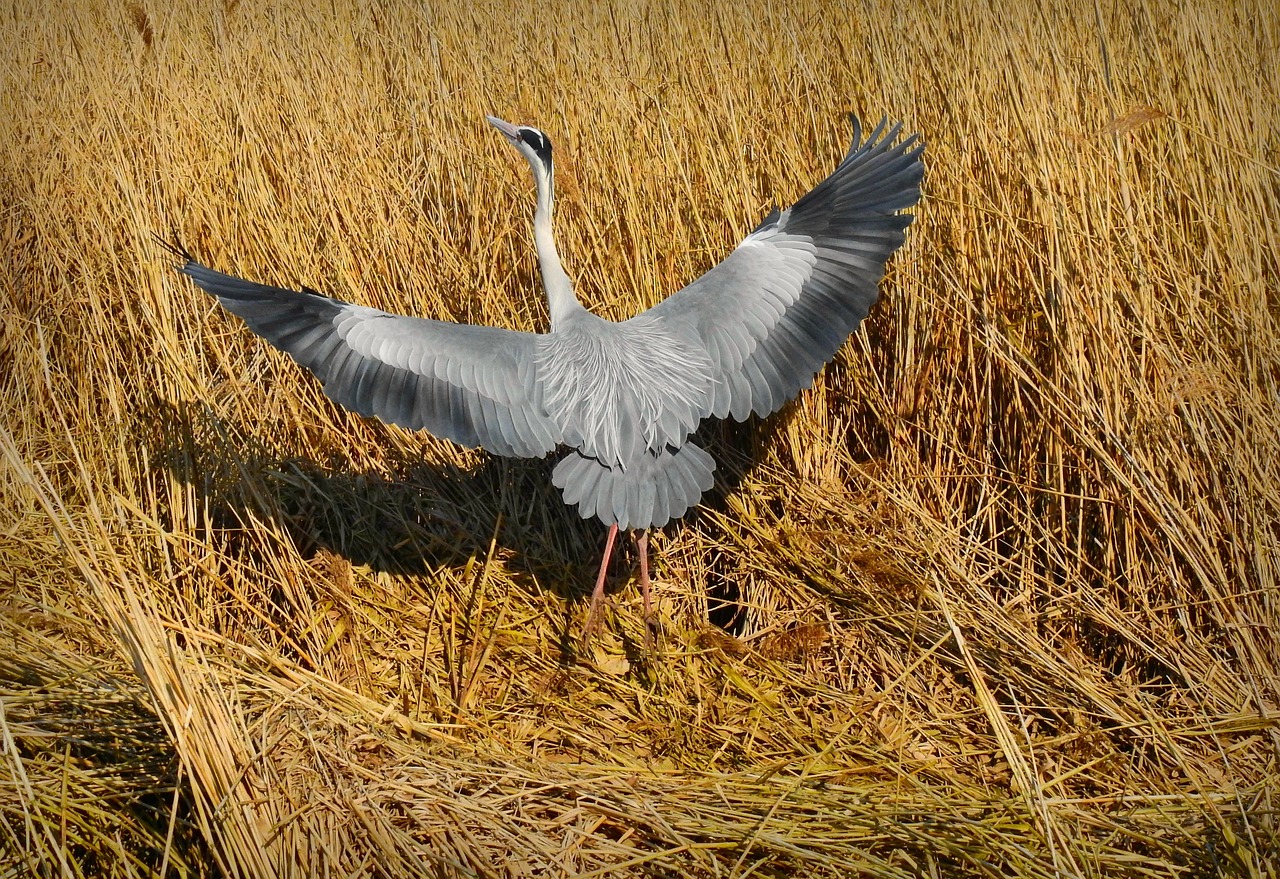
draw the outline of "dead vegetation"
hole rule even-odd
[[[0,876],[1277,876],[1280,435],[1277,234],[1280,223],[1280,15],[1273,3],[1049,4],[996,13],[937,4],[737,3],[712,13],[671,3],[477,5],[123,4],[50,10],[19,0],[0,22],[0,409]],[[721,486],[704,509],[654,538],[665,649],[643,658],[635,589],[619,589],[596,655],[572,655],[604,530],[563,508],[541,462],[506,462],[354,417],[180,278],[153,239],[174,231],[213,266],[400,311],[532,329],[544,321],[529,237],[527,173],[482,121],[486,112],[543,126],[557,142],[560,246],[586,303],[615,318],[655,302],[721,257],[773,203],[794,200],[842,155],[850,112],[901,117],[928,142],[926,198],[876,312],[809,393],[770,423],[712,429]]]

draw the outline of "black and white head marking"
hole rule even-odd
[[[520,139],[531,148],[544,165],[550,167],[552,163],[552,147],[550,139],[541,131],[530,126],[518,126],[517,131]]]

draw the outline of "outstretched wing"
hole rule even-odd
[[[412,429],[423,429],[468,447],[480,446],[502,456],[539,457],[554,449],[560,442],[560,431],[534,399],[533,358],[535,334],[402,316],[344,302],[306,290],[302,292],[255,283],[210,269],[187,257],[181,270],[231,312],[242,318],[249,328],[318,376],[329,398],[358,413]]]
[[[864,318],[875,301],[887,258],[901,245],[912,215],[896,213],[918,203],[923,167],[916,135],[894,146],[901,124],[885,134],[885,119],[864,143],[856,117],[852,147],[834,172],[788,210],[774,211],[725,259],[688,286],[646,312],[682,327],[703,341],[717,371],[717,383],[706,415],[744,420],[749,414],[768,415],[807,386]]]

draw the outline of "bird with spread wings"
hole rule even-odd
[[[541,457],[563,445],[570,449],[552,471],[552,481],[584,518],[597,517],[610,528],[584,631],[589,637],[604,590],[608,563],[619,528],[636,535],[647,634],[652,631],[647,532],[685,514],[713,484],[714,459],[689,439],[705,418],[768,416],[809,385],[874,305],[887,260],[902,245],[923,180],[922,146],[882,121],[865,141],[856,118],[852,146],[834,171],[788,209],[774,210],[723,260],[683,289],[633,318],[616,323],[596,316],[581,305],[561,264],[552,231],[553,169],[551,141],[542,131],[489,117],[489,121],[528,162],[535,180],[534,238],[549,309],[550,331],[535,333],[399,315],[334,299],[305,288],[299,291],[264,285],[207,268],[176,244],[182,272],[258,334],[316,375],[328,396],[351,411],[505,456]]]

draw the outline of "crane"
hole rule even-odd
[[[897,143],[902,127],[883,120],[865,140],[856,117],[851,148],[833,172],[788,209],[775,209],[724,259],[686,287],[632,318],[617,323],[597,316],[582,306],[559,259],[552,224],[554,189],[552,143],[543,131],[488,116],[488,121],[528,162],[536,187],[533,235],[549,311],[549,332],[537,333],[398,315],[324,296],[306,287],[299,291],[256,283],[206,267],[175,243],[183,273],[259,335],[317,376],[329,397],[349,410],[503,456],[541,458],[563,445],[569,448],[550,475],[568,505],[608,526],[606,544],[584,627],[584,643],[589,639],[604,592],[608,564],[619,530],[630,531],[636,543],[648,644],[653,632],[647,534],[684,515],[714,483],[715,459],[689,439],[703,419],[770,415],[808,386],[875,304],[886,261],[902,244],[921,190],[923,147],[915,134]]]

